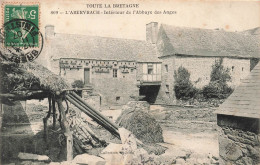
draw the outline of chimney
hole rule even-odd
[[[54,30],[54,26],[52,25],[46,25],[45,28],[45,36],[46,40],[50,38],[54,37],[54,33],[55,35]]]
[[[147,24],[146,25],[146,41],[152,43],[152,44],[156,44],[157,40],[158,30],[158,22],[151,22]]]

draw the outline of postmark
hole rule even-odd
[[[29,5],[22,4],[18,5],[14,4],[6,4],[2,7],[4,10],[4,22],[3,26],[1,30],[1,55],[3,59],[14,62],[18,63],[22,63],[32,61],[37,58],[40,54],[42,50],[43,46],[43,36],[39,29],[39,7],[37,4]]]

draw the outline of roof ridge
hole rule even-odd
[[[145,40],[132,39],[126,38],[122,38],[112,37],[98,36],[94,35],[80,34],[66,33],[55,33],[55,36],[57,34],[61,35],[65,35],[78,36],[83,36],[95,38],[95,37],[98,38],[105,38],[109,39],[122,40],[126,40],[139,41],[148,43],[150,43]]]
[[[213,29],[205,28],[192,27],[182,26],[178,26],[166,24],[160,24],[163,26],[168,26],[170,28],[176,28],[183,29],[198,30],[206,30],[216,32],[220,32],[218,31],[229,33],[242,34],[240,33],[244,31],[226,31],[225,29],[221,28],[217,28]]]

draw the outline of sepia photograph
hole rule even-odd
[[[91,0],[2,0],[0,4],[0,137],[0,165],[144,165],[260,165],[260,1],[225,1],[133,0]]]

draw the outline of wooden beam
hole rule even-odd
[[[73,138],[72,133],[71,133],[69,124],[66,118],[65,110],[62,104],[62,98],[58,98],[57,101],[59,110],[61,114],[61,125],[64,132],[64,134],[66,138],[66,145],[67,145],[66,147],[67,161],[71,161],[73,158]]]
[[[55,100],[52,96],[52,107],[53,113],[52,111],[53,115],[53,130],[55,130],[56,126],[56,109],[55,104]]]
[[[48,91],[36,90],[38,91],[33,91],[27,90],[29,91],[18,91],[10,93],[6,93],[4,94],[0,93],[0,99],[7,99],[15,101],[16,100],[22,100],[39,99],[43,99],[48,97],[50,93]]]
[[[49,106],[49,110],[47,115],[44,119],[43,117],[44,129],[44,138],[47,143],[48,141],[48,120],[51,114],[52,108],[52,106],[51,97],[48,97]]]

